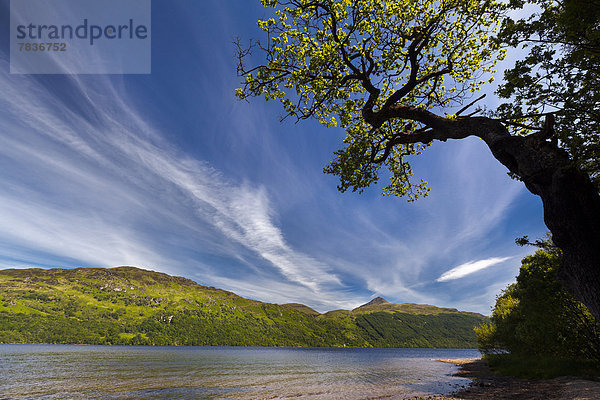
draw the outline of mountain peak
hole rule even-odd
[[[390,304],[391,303],[381,297],[377,297],[367,303],[360,307],[362,307],[374,305]]]

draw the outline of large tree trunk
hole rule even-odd
[[[522,179],[529,191],[541,197],[543,203],[545,223],[551,232],[554,242],[563,252],[563,262],[558,274],[559,281],[582,302],[586,305],[596,319],[600,321],[600,197],[596,188],[592,183],[587,174],[578,169],[567,153],[542,134],[523,137],[510,136],[501,124],[490,124],[489,119],[484,130],[479,127],[476,134],[488,144],[494,156],[512,172]]]
[[[543,203],[545,223],[551,232],[554,242],[563,252],[563,262],[558,275],[559,281],[579,300],[586,305],[595,318],[600,322],[600,195],[587,174],[581,171],[565,151],[559,148],[553,139],[552,118],[548,118],[545,128],[541,132],[527,136],[512,136],[501,122],[487,117],[472,117],[444,118],[422,108],[393,105],[375,113],[369,109],[363,110],[363,117],[374,127],[379,127],[387,120],[398,117],[423,123],[429,129],[413,134],[399,134],[390,141],[387,146],[410,143],[428,143],[434,140],[462,139],[471,136],[477,136],[485,141],[495,158],[523,181],[529,191],[541,197]]]

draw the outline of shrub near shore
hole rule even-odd
[[[556,277],[561,261],[561,252],[549,243],[545,243],[544,249],[523,259],[517,282],[508,286],[498,297],[492,313],[491,322],[475,328],[480,350],[485,354],[491,366],[503,374],[527,377],[545,378],[563,375],[600,375],[600,326],[586,308],[561,286]]]

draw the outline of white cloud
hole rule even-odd
[[[0,252],[20,266],[30,262],[44,264],[44,257],[69,259],[80,265],[102,266],[133,265],[176,273],[181,270],[200,269],[208,281],[226,272],[220,270],[219,265],[208,266],[186,253],[197,252],[238,260],[238,269],[248,268],[244,275],[257,283],[256,274],[268,277],[267,282],[288,281],[290,287],[302,288],[307,297],[318,297],[324,289],[343,290],[343,284],[327,265],[292,247],[277,222],[277,212],[271,205],[266,187],[246,182],[233,182],[208,165],[183,153],[166,140],[139,111],[133,108],[112,79],[100,77],[90,78],[75,76],[61,78],[65,92],[50,93],[34,78],[0,74],[0,156],[11,162],[0,178]],[[76,113],[66,102],[75,100],[78,108]],[[248,258],[260,263],[257,269]]]
[[[264,301],[301,301],[321,310],[367,302],[371,294],[380,294],[392,301],[458,306],[461,294],[433,290],[438,265],[457,265],[456,255],[475,261],[492,254],[509,254],[514,240],[500,237],[498,226],[508,218],[513,207],[522,204],[523,185],[510,180],[482,142],[476,138],[437,144],[415,160],[415,171],[431,182],[432,196],[412,205],[400,199],[337,194],[333,177],[318,178],[322,167],[329,159],[341,131],[317,136],[314,125],[290,135],[291,126],[277,126],[277,111],[265,117],[264,110],[274,110],[261,102],[231,104],[232,80],[227,74],[235,69],[234,60],[216,47],[227,48],[228,35],[208,51],[203,30],[192,30],[200,53],[211,54],[202,73],[212,79],[202,79],[196,71],[168,82],[173,92],[195,93],[192,106],[173,94],[160,92],[165,101],[135,97],[136,80],[119,82],[120,77],[65,76],[52,78],[0,75],[0,258],[2,266],[35,264],[49,266],[66,259],[74,260],[69,265],[109,266],[131,264],[189,277]],[[148,115],[154,112],[132,106],[146,102],[156,111],[166,102],[192,110],[204,110],[196,116],[157,114],[157,123],[175,130],[158,129]],[[207,146],[195,152],[210,156],[220,151],[211,165],[194,157],[195,148],[181,150],[191,142],[177,132],[180,118],[185,128],[204,126],[204,131],[194,131],[196,146]],[[311,164],[319,153],[329,153],[317,165]],[[223,20],[221,33],[227,34],[230,22]],[[291,135],[296,145],[306,139],[307,146],[289,146]],[[58,97],[66,93],[67,103]],[[2,72],[9,68],[0,62]]]
[[[495,257],[481,260],[468,262],[460,265],[442,274],[436,281],[439,282],[443,282],[447,281],[461,278],[476,272],[498,264],[508,260],[513,257]]]

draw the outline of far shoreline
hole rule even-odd
[[[225,348],[229,347],[238,348],[279,348],[302,349],[378,349],[385,350],[402,349],[437,350],[478,351],[477,347],[466,347],[462,348],[454,347],[380,347],[354,346],[294,346],[252,345],[197,345],[163,344],[121,344],[101,343],[97,344],[93,343],[45,343],[39,342],[17,343],[6,343],[0,342],[0,345],[29,345],[84,346],[128,347],[204,347],[217,348],[221,347]],[[446,362],[442,360],[434,360],[437,361]],[[457,361],[464,359],[456,359]]]

